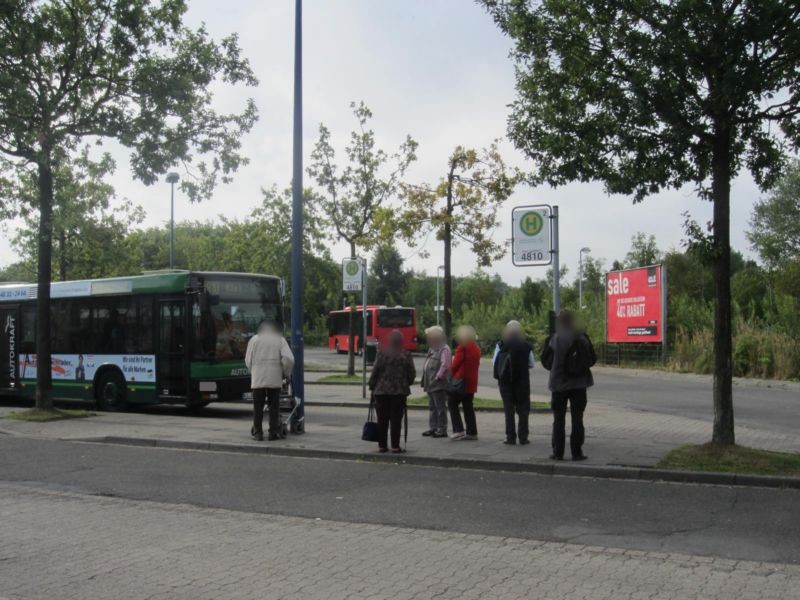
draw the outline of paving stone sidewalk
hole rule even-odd
[[[9,600],[64,599],[167,600],[319,598],[334,599],[522,598],[553,599],[666,600],[694,598],[730,600],[783,600],[800,598],[800,566],[753,562],[454,533],[266,515],[48,491],[2,484],[0,493],[0,596]]]
[[[100,438],[110,436],[142,439],[256,445],[249,437],[249,406],[245,404],[216,404],[209,407],[199,415],[193,415],[181,407],[155,407],[127,413],[99,413],[96,417],[40,424],[0,419],[0,430],[15,434],[70,439]],[[682,444],[708,442],[712,426],[709,421],[612,407],[599,402],[590,402],[585,417],[587,432],[585,449],[591,465],[654,466],[666,452]],[[532,414],[532,443],[528,446],[504,446],[504,422],[502,413],[478,413],[479,441],[455,441],[425,438],[420,435],[427,427],[427,411],[409,410],[409,455],[460,460],[485,460],[515,463],[549,463],[551,416],[546,413]],[[359,438],[366,416],[366,404],[361,408],[345,408],[334,405],[338,402],[360,401],[359,390],[349,386],[331,386],[309,385],[307,395],[316,405],[307,407],[307,434],[278,442],[285,447],[362,454],[377,449]],[[790,435],[738,426],[737,442],[744,445],[776,451],[800,452],[800,434]],[[0,416],[19,409],[0,404]]]

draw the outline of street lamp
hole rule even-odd
[[[170,172],[166,177],[166,181],[171,184],[171,205],[170,228],[170,239],[169,262],[169,266],[170,270],[174,269],[174,187],[180,178],[177,172]]]
[[[579,303],[580,309],[585,308],[583,302],[583,255],[590,252],[590,248],[586,247],[582,247],[579,252]]]
[[[436,275],[436,305],[435,309],[436,315],[436,321],[437,327],[440,323],[440,303],[439,284],[440,278],[439,274],[441,270],[444,270],[444,265],[437,266]]]

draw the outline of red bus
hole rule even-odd
[[[402,307],[392,307],[367,305],[367,342],[376,341],[381,348],[391,332],[396,329],[402,332],[404,336],[404,346],[406,350],[415,351],[417,346],[416,312],[414,308]],[[343,309],[330,312],[328,316],[329,332],[329,348],[341,353],[349,352],[349,327],[350,309]],[[354,350],[358,352],[362,349],[361,339],[363,332],[363,308],[359,305],[354,316],[355,326]]]

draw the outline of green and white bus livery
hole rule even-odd
[[[246,345],[264,319],[284,327],[284,284],[279,277],[253,274],[178,271],[162,271],[137,276],[51,283],[52,378],[55,398],[94,400],[100,409],[119,410],[131,404],[179,403],[198,408],[214,401],[239,401],[249,399],[249,373],[244,363]],[[32,396],[36,390],[36,284],[0,284],[0,393]]]

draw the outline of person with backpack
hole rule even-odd
[[[524,334],[521,324],[513,319],[505,327],[502,339],[496,347],[493,363],[494,376],[497,381],[504,408],[506,438],[504,443],[508,445],[520,444],[525,445],[529,443],[529,418],[531,405],[530,394],[531,383],[530,372],[534,365],[532,345],[524,339]],[[515,424],[515,414],[519,422]]]
[[[591,341],[586,333],[576,329],[574,315],[570,310],[561,310],[557,318],[556,331],[546,342],[542,352],[541,361],[543,366],[550,371],[549,378],[549,388],[551,392],[551,407],[553,412],[552,451],[550,458],[554,460],[563,460],[566,440],[565,430],[567,405],[570,411],[572,426],[570,438],[570,448],[573,461],[581,461],[587,458],[582,449],[585,435],[583,420],[583,414],[587,405],[587,389],[594,384],[591,368],[596,363],[596,355]]]

